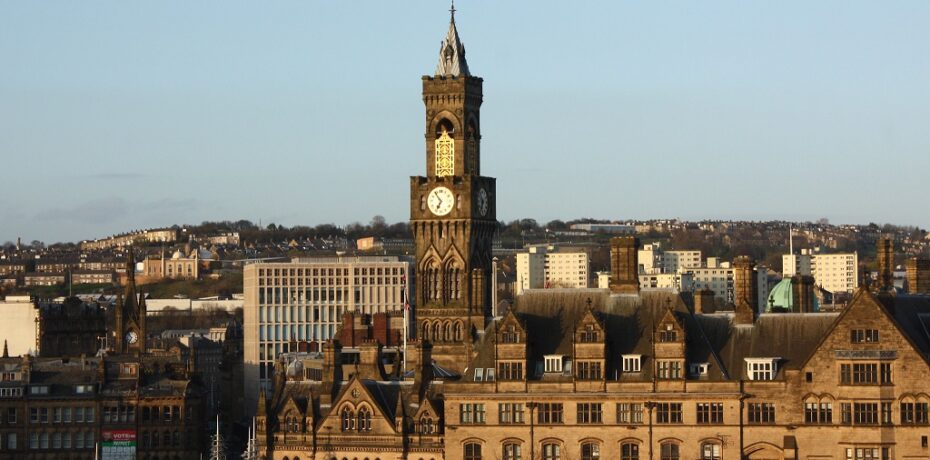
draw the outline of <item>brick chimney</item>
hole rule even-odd
[[[639,240],[635,236],[611,237],[610,244],[611,275],[609,286],[611,293],[618,294],[639,294],[638,265],[638,256]]]
[[[877,243],[877,252],[876,257],[877,261],[878,277],[876,290],[880,292],[886,292],[893,289],[893,273],[894,255],[893,240],[889,237],[880,237]]]
[[[733,261],[734,273],[734,309],[735,313],[734,322],[737,324],[752,324],[758,311],[757,300],[757,280],[754,273],[755,261],[748,256],[739,256]]]
[[[715,292],[706,287],[699,290],[694,293],[694,312],[697,314],[706,314],[713,313],[716,311],[715,296]]]
[[[792,312],[801,313],[809,313],[813,312],[814,293],[814,277],[807,275],[803,275],[797,274],[791,278],[793,299]]]

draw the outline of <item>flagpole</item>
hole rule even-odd
[[[405,380],[407,371],[406,367],[407,355],[408,329],[409,325],[409,292],[407,279],[406,276],[402,278],[404,284],[403,301],[403,318],[404,322],[403,331],[403,343],[402,350],[403,348],[402,371],[401,380]]]

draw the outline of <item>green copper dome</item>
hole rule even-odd
[[[792,312],[794,302],[793,293],[794,290],[791,278],[784,278],[773,287],[769,294],[765,308],[765,312],[772,312],[773,310]],[[812,308],[814,312],[819,311],[819,302],[816,296],[812,297]]]

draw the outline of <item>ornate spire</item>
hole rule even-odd
[[[439,61],[435,72],[436,76],[471,76],[465,57],[465,49],[459,38],[454,19],[455,9],[453,1],[450,11],[450,24],[447,36],[443,41],[440,50]]]

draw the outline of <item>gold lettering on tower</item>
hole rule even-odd
[[[454,163],[455,159],[454,146],[454,140],[449,136],[447,131],[444,128],[440,136],[435,142],[435,153],[436,157],[435,164],[435,174],[437,177],[450,176],[454,176]]]

